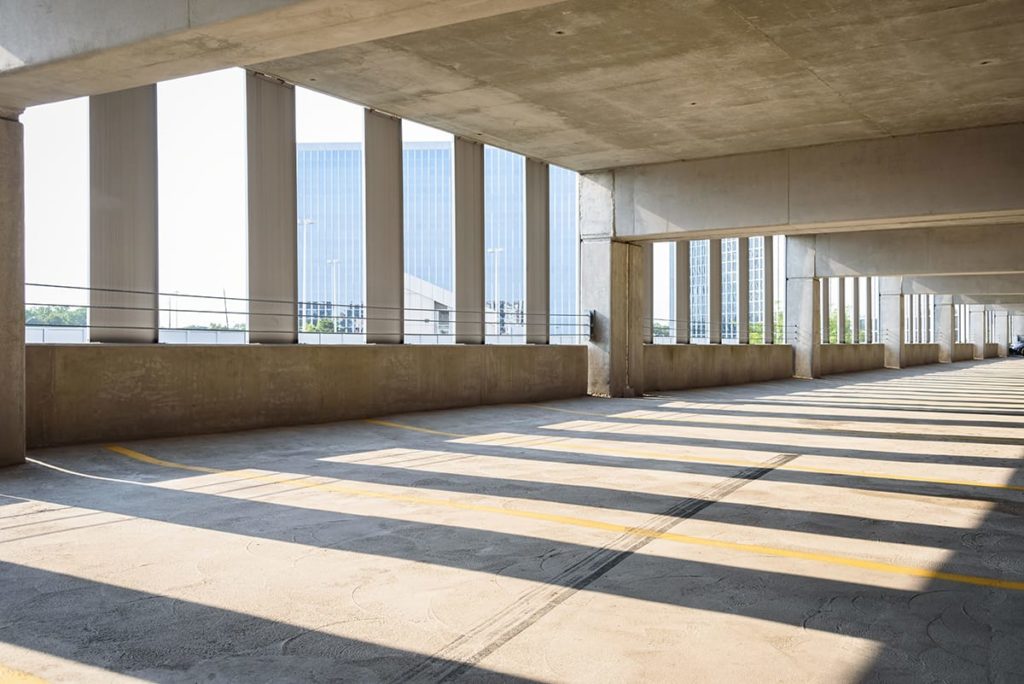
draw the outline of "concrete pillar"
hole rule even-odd
[[[820,378],[821,314],[821,297],[822,281],[814,277],[815,255],[815,240],[812,236],[791,236],[787,237],[786,272],[786,321],[790,332],[788,338],[794,349],[795,377],[808,378]]]
[[[868,344],[874,343],[874,324],[875,294],[872,276],[865,278],[865,339]]]
[[[993,335],[998,347],[997,355],[1002,358],[1008,357],[1009,325],[1009,317],[1007,311],[995,311],[993,320],[994,328]]]
[[[905,301],[902,291],[902,277],[879,277],[879,331],[882,343],[885,347],[884,356],[885,368],[901,368],[903,352],[905,341]]]
[[[158,285],[157,136],[156,85],[140,87],[91,97],[89,109],[90,127],[90,288],[90,339],[95,342],[154,343],[158,341]]]
[[[822,278],[820,283],[821,301],[821,308],[820,312],[821,324],[821,332],[822,342],[827,344],[831,342],[831,278]]]
[[[1020,336],[1024,337],[1024,312],[1014,312],[1011,314],[1010,329],[1010,341],[1012,342],[1016,341],[1017,337]]]
[[[588,392],[594,395],[620,397],[641,396],[643,391],[643,246],[613,241],[614,226],[613,175],[607,171],[581,175],[579,188],[581,309],[591,312],[593,326],[588,351]]]
[[[525,160],[526,276],[525,280],[526,294],[526,341],[530,344],[548,344],[550,340],[550,258],[549,165],[529,158]]]
[[[460,137],[454,137],[454,178],[455,262],[455,292],[456,312],[455,339],[458,344],[482,344],[484,340],[485,274],[483,145]]]
[[[708,300],[709,344],[720,344],[722,339],[722,250],[721,239],[709,239],[707,272],[708,276]]]
[[[246,79],[248,197],[248,271],[250,343],[288,344],[297,342],[297,280],[295,96],[293,86],[249,72]]]
[[[764,275],[763,290],[764,294],[763,311],[763,344],[774,344],[774,320],[775,316],[774,303],[774,243],[773,236],[763,236],[763,271]]]
[[[653,321],[653,275],[654,271],[653,244],[649,242],[641,245],[642,255],[642,303],[643,311],[642,316],[643,342],[648,344],[653,343],[654,334]]]
[[[23,126],[16,120],[0,118],[0,467],[24,463],[26,442],[25,421],[25,278],[24,223]]]
[[[675,266],[675,310],[674,315],[676,323],[676,344],[686,344],[690,342],[690,241],[676,241],[675,246],[676,251]]]
[[[937,295],[934,300],[934,305],[933,315],[935,340],[939,347],[939,363],[951,363],[954,357],[954,352],[956,341],[954,311],[951,295]]]
[[[847,343],[846,334],[846,278],[842,277],[837,279],[837,343],[842,344]]]
[[[986,313],[984,305],[970,305],[968,308],[970,323],[971,340],[974,346],[974,359],[984,359],[984,347],[986,340]]]
[[[365,211],[366,343],[402,343],[404,338],[404,255],[402,133],[400,119],[367,108],[365,115],[364,181]]]
[[[851,328],[852,338],[850,342],[855,344],[860,343],[860,303],[861,281],[859,277],[852,278],[852,289],[853,293],[852,306],[852,315]]]
[[[737,254],[737,282],[738,290],[737,294],[738,344],[749,344],[749,310],[750,294],[749,271],[749,238],[743,237],[738,239]]]

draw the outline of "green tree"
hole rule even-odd
[[[59,306],[38,306],[36,307],[27,307],[25,313],[26,325],[47,326],[59,326],[82,327],[87,324],[87,315],[85,307]]]

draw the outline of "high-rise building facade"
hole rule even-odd
[[[358,143],[300,143],[297,147],[297,221],[299,256],[300,329],[359,335],[364,331],[365,273],[363,211],[362,146]],[[406,342],[451,342],[453,332],[454,280],[453,150],[451,142],[404,142],[403,150]],[[520,341],[525,334],[525,165],[523,156],[488,146],[484,149],[485,189],[485,313],[489,341]],[[550,181],[550,301],[552,341],[566,341],[577,333],[578,299],[576,173],[551,166]]]

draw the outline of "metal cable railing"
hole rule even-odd
[[[378,306],[361,302],[343,303],[180,293],[36,283],[26,283],[26,311],[31,312],[37,307],[66,312],[74,310],[80,321],[54,323],[25,321],[31,339],[33,329],[51,330],[65,328],[85,331],[82,342],[88,341],[92,330],[152,331],[157,327],[162,342],[188,341],[189,336],[228,338],[231,342],[244,343],[249,336],[298,333],[300,343],[356,343],[368,340],[422,343],[454,343],[456,333],[483,334],[487,342],[504,344],[532,341],[535,335],[546,335],[552,344],[580,344],[590,338],[590,315],[559,312],[537,314],[526,311],[523,302],[499,301],[482,310]],[[39,289],[78,293],[86,302],[37,295]],[[30,341],[47,341],[45,331]],[[152,315],[153,325],[146,319]]]

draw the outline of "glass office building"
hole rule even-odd
[[[691,298],[690,313],[690,338],[696,342],[707,341],[709,337],[709,302],[708,279],[709,275],[708,260],[710,251],[707,239],[690,242],[690,294]],[[723,341],[737,340],[739,334],[738,239],[722,239],[722,300],[721,337]],[[763,238],[749,238],[749,327],[751,342],[763,342],[764,282],[764,247]]]
[[[365,275],[363,228],[362,146],[358,143],[300,143],[297,147],[297,222],[299,258],[300,330],[361,335],[364,331]],[[453,149],[451,141],[407,142],[403,143],[406,333],[408,342],[451,342],[454,287]],[[484,150],[485,178],[485,301],[488,335],[495,341],[518,341],[525,333],[525,165],[523,156],[488,146]],[[576,332],[574,315],[578,312],[576,173],[552,166],[550,176],[551,264],[550,303],[553,341]]]

